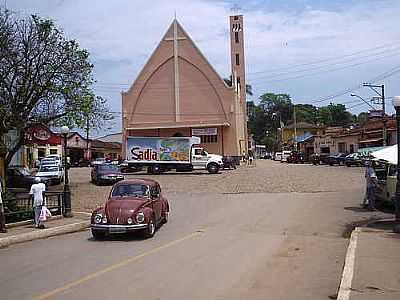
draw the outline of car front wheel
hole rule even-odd
[[[164,211],[163,218],[163,222],[164,224],[168,222],[169,218],[169,213],[167,210],[165,213]]]
[[[147,228],[146,227],[144,234],[146,239],[147,238],[152,238],[154,236],[156,227],[155,224],[154,218],[151,218],[149,221]]]
[[[94,229],[91,230],[93,236],[95,240],[101,240],[105,238],[105,232],[103,231],[101,231]]]

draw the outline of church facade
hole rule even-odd
[[[123,154],[125,158],[126,141],[129,136],[160,137],[183,136],[198,136],[201,140],[201,145],[211,153],[227,156],[239,157],[248,150],[247,133],[245,63],[243,33],[243,15],[230,16],[231,65],[232,69],[231,86],[220,77],[176,19],[172,23],[161,41],[128,91],[122,93],[122,129]]]

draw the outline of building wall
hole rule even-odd
[[[332,147],[333,154],[340,153],[344,153],[357,152],[359,147],[358,143],[359,141],[359,135],[350,135],[346,136],[342,136],[336,137],[334,138],[335,142],[335,144],[333,148]],[[351,144],[353,147],[353,151],[351,151]]]
[[[288,141],[293,140],[295,136],[295,133],[293,128],[283,128],[283,143],[288,143]],[[305,133],[310,133],[313,135],[317,134],[318,130],[313,128],[297,128],[296,131],[296,133],[298,137],[307,134]]]

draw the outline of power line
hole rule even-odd
[[[334,60],[342,59],[342,58],[354,56],[358,54],[371,51],[376,50],[390,46],[397,45],[400,41],[390,43],[386,44],[372,48],[362,50],[348,54],[341,56],[319,60],[307,63],[297,64],[289,66],[282,68],[278,68],[261,71],[247,73],[247,75],[265,73],[290,69],[296,68],[298,67],[312,65]]]
[[[254,78],[255,79],[262,79],[266,78],[266,81],[271,81],[267,78],[271,78],[271,79],[275,78],[280,77],[283,75],[288,75],[307,72],[315,70],[323,69],[327,67],[335,66],[347,63],[353,62],[356,60],[373,57],[377,57],[374,59],[370,59],[363,62],[359,62],[358,64],[352,64],[348,66],[350,66],[362,64],[381,59],[393,56],[400,54],[399,49],[400,51],[400,47],[395,48],[389,51],[383,51],[372,55],[368,55],[361,57],[343,61],[332,64],[327,64],[310,68],[302,69],[291,72],[283,72],[270,75],[263,76]],[[390,55],[386,55],[380,56],[382,54],[386,54],[389,52],[395,52]]]

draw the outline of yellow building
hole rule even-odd
[[[304,122],[298,122],[296,125],[296,134],[294,124],[291,124],[283,127],[282,138],[282,144],[286,145],[291,144],[293,143],[295,136],[299,137],[307,135],[317,135],[321,129],[321,128],[316,125]]]

